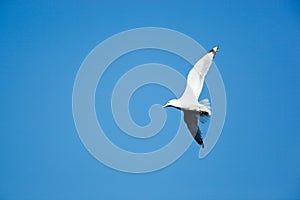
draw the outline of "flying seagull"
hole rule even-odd
[[[182,96],[178,99],[173,99],[167,102],[162,108],[170,107],[174,107],[183,111],[184,113],[184,120],[189,130],[196,141],[204,149],[204,144],[200,128],[198,126],[198,121],[205,123],[211,114],[210,104],[207,98],[199,102],[198,103],[198,99],[202,90],[204,82],[205,77],[212,63],[214,57],[219,49],[219,46],[216,46],[205,54],[194,66],[190,71],[187,78],[187,82],[185,90]]]

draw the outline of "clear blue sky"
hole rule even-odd
[[[179,4],[172,1],[154,1],[142,3],[141,1],[120,2],[112,1],[53,2],[43,1],[0,1],[0,136],[0,200],[19,199],[203,199],[300,199],[300,136],[299,132],[300,68],[300,5],[298,1],[183,1]],[[212,152],[203,160],[197,159],[199,147],[195,142],[180,159],[170,166],[162,170],[147,174],[127,174],[110,169],[99,162],[88,153],[79,138],[72,117],[72,88],[77,71],[87,54],[99,43],[112,35],[125,30],[145,26],[156,26],[169,28],[187,34],[208,49],[219,43],[221,49],[215,60],[223,77],[227,94],[227,116],[222,135]],[[144,93],[159,92],[153,99],[147,97],[147,105],[145,109],[141,103],[131,106],[132,113],[137,123],[144,124],[149,120],[139,117],[146,113],[151,103],[165,103],[172,95],[168,91],[156,86],[147,86],[135,93],[135,101],[141,102]],[[140,62],[134,63],[130,58],[139,57],[138,53],[123,59],[127,69],[143,62],[162,62],[175,67],[181,64],[186,66],[182,73],[187,73],[189,65],[176,57],[149,51],[143,53]],[[104,129],[114,130],[117,135],[119,131],[108,113]],[[166,131],[165,143],[172,138],[172,131]],[[103,89],[103,95],[110,95],[111,85]],[[105,78],[113,76],[117,69],[112,67]],[[168,110],[169,114],[179,115],[178,111]],[[112,135],[111,139],[118,144],[118,138]],[[100,111],[105,102],[97,104]]]

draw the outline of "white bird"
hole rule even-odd
[[[185,90],[182,96],[178,99],[173,99],[167,102],[162,108],[169,107],[174,107],[183,111],[184,113],[184,120],[189,130],[194,138],[198,144],[200,144],[203,149],[204,147],[203,139],[200,128],[198,126],[198,122],[199,118],[202,123],[206,122],[208,118],[211,114],[210,104],[208,99],[205,99],[199,102],[198,103],[198,99],[202,90],[204,82],[205,77],[212,63],[214,57],[219,49],[219,46],[216,46],[205,54],[194,66],[190,71],[187,78],[187,82]]]

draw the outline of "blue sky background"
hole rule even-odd
[[[172,1],[161,1],[144,2],[138,1],[122,2],[112,1],[53,2],[43,1],[0,1],[0,132],[1,136],[0,155],[0,199],[191,199],[300,199],[300,156],[299,113],[300,91],[299,87],[300,65],[299,57],[300,49],[300,5],[298,1],[183,1],[179,4]],[[195,142],[180,159],[165,169],[147,174],[129,174],[116,171],[105,166],[91,156],[80,141],[72,117],[72,88],[77,71],[87,54],[99,43],[112,35],[125,30],[147,26],[155,26],[173,29],[189,35],[208,49],[219,43],[221,49],[215,60],[223,77],[227,94],[227,116],[222,135],[212,152],[203,160],[198,159],[198,146]],[[168,142],[173,136],[180,113],[176,110],[169,109],[167,123],[163,133],[159,134],[160,140],[154,138],[140,145],[137,141],[117,138],[122,133],[115,125],[106,105],[113,85],[108,80],[117,80],[121,73],[117,71],[117,64],[122,63],[127,70],[138,64],[149,62],[157,62],[170,65],[185,75],[191,66],[183,60],[173,55],[163,52],[151,50],[131,54],[121,62],[116,61],[103,77],[103,88],[99,87],[97,93],[97,113],[103,117],[104,129],[114,132],[109,137],[117,144],[136,151],[154,149]],[[173,96],[169,91],[161,87],[148,85],[140,89],[134,94],[130,110],[136,123],[144,125],[150,121],[146,117],[149,106],[154,103],[164,103]],[[106,98],[102,101],[98,95],[99,90]]]

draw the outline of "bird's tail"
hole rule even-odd
[[[200,107],[200,111],[204,113],[208,113],[206,114],[210,116],[211,114],[211,109],[209,100],[207,98],[202,100],[199,102]]]
[[[202,123],[206,123],[209,119],[211,114],[211,110],[210,103],[208,99],[203,99],[203,100],[199,102],[200,110],[200,122]]]

